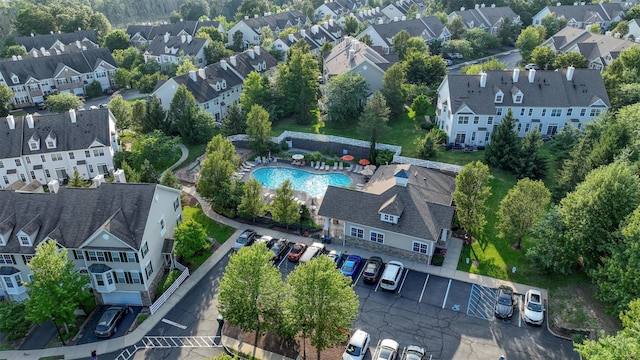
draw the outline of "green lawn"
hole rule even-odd
[[[223,243],[234,233],[235,229],[229,226],[217,222],[206,216],[199,205],[192,207],[187,206],[183,207],[183,214],[184,220],[193,219],[201,225],[203,226],[208,236],[214,238],[218,243]]]
[[[189,165],[190,164],[194,161],[200,156],[204,154],[206,149],[207,144],[202,144],[198,145],[195,145],[187,146],[189,153],[187,159],[176,167],[176,170]]]
[[[143,100],[147,98],[144,96],[140,97],[127,100],[124,100],[131,105],[134,105],[132,104],[139,100]]]

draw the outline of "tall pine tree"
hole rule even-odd
[[[486,163],[490,166],[504,169],[510,171],[514,169],[514,161],[518,156],[520,149],[520,141],[517,134],[514,129],[516,122],[515,118],[513,116],[511,109],[508,109],[506,114],[499,124],[497,126],[491,137],[491,142],[486,146],[485,159]]]

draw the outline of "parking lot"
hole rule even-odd
[[[523,321],[519,310],[523,296],[519,294],[518,306],[511,320],[503,320],[494,318],[494,309],[496,289],[446,278],[413,270],[405,269],[401,277],[401,281],[396,292],[383,291],[377,284],[365,284],[361,277],[362,267],[354,281],[354,289],[360,300],[360,313],[353,326],[371,333],[372,338],[371,352],[380,339],[391,338],[399,342],[401,347],[412,345],[419,345],[425,347],[428,355],[435,359],[496,359],[503,354],[508,359],[579,359],[573,351],[571,342],[554,337],[544,325],[540,327],[530,326]],[[295,268],[296,264],[288,261],[286,258],[276,264],[283,274],[283,278]],[[371,358],[369,353],[365,359]]]

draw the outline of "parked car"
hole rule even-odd
[[[394,360],[397,358],[399,345],[397,342],[391,339],[383,339],[376,350],[376,354],[374,360]]]
[[[236,240],[233,246],[233,247],[234,252],[239,250],[245,246],[249,246],[253,243],[256,236],[256,234],[255,230],[251,229],[246,229]]]
[[[345,256],[342,252],[336,250],[332,250],[326,255],[330,258],[336,263],[336,267],[339,268],[341,267],[344,260]]]
[[[513,315],[516,304],[513,288],[503,285],[498,288],[496,300],[495,309],[495,316],[499,318],[506,319],[510,319]]]
[[[449,53],[447,54],[450,59],[462,59],[463,57],[463,55],[459,53]]]
[[[542,325],[544,318],[544,310],[543,297],[541,291],[534,289],[529,289],[525,295],[524,312],[524,320],[528,323],[534,325]]]
[[[325,247],[324,243],[315,242],[310,246],[308,247],[300,257],[299,262],[304,263],[306,263],[318,256],[324,251]]]
[[[128,312],[128,307],[122,306],[110,306],[102,315],[99,320],[97,324],[94,332],[97,337],[110,337],[117,332],[117,328],[120,323],[124,318]]]
[[[273,261],[277,262],[283,259],[283,258],[287,253],[291,247],[291,243],[288,239],[284,238],[281,238],[275,242],[271,248],[271,250],[274,254]]]
[[[371,256],[366,262],[364,266],[364,270],[362,275],[364,283],[376,283],[378,280],[382,271],[383,266],[384,268],[384,263],[381,257],[375,256]]]
[[[453,65],[453,61],[450,59],[444,59],[445,62],[447,66],[449,66]]]
[[[424,357],[426,353],[425,349],[422,347],[414,345],[410,345],[404,349],[402,357],[402,360],[423,360]]]
[[[402,262],[396,261],[390,261],[387,265],[382,275],[380,283],[380,288],[390,291],[394,291],[397,289],[404,271],[404,266]]]
[[[538,65],[533,63],[528,63],[530,64],[526,64],[524,68],[526,69],[524,70],[530,70],[534,69],[535,70],[539,70],[539,66]]]
[[[343,360],[362,360],[364,357],[368,349],[370,341],[370,335],[366,332],[362,330],[358,329],[352,335],[346,347],[342,357]]]
[[[293,262],[297,262],[300,258],[308,246],[304,243],[299,242],[295,244],[294,244],[289,253],[287,257],[289,261]]]
[[[271,249],[275,242],[275,240],[273,237],[266,235],[264,235],[257,239],[256,239],[254,243],[256,244],[260,243],[264,243],[268,249]]]
[[[348,276],[353,278],[357,275],[360,268],[362,264],[362,258],[357,255],[349,255],[346,259],[342,266],[341,271],[345,276]]]
[[[46,108],[47,108],[45,103],[43,102],[40,102],[36,103],[36,105],[39,110],[46,110]]]

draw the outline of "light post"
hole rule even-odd
[[[303,336],[303,360],[306,360],[306,322],[302,324]]]
[[[66,345],[63,338],[59,328],[56,322],[55,317],[56,316],[52,316],[52,320],[56,328],[57,332],[57,333],[61,341],[63,346],[67,346]]]
[[[300,235],[303,235],[302,224],[302,217],[303,211],[301,207],[299,210],[299,225]]]

